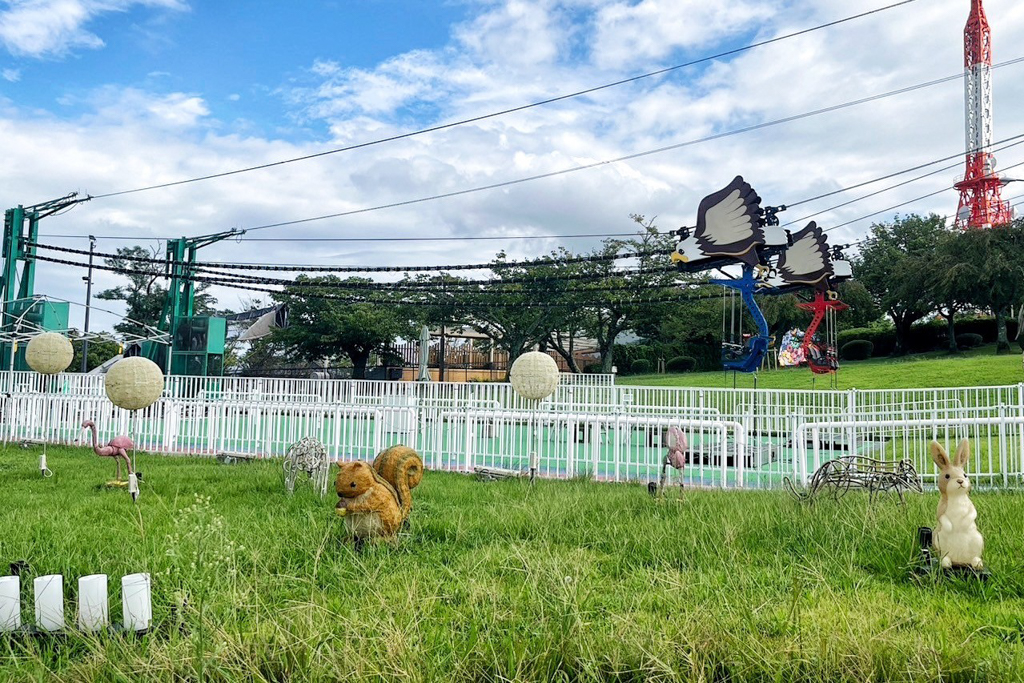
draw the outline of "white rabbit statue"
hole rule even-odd
[[[938,487],[941,495],[937,510],[937,527],[934,533],[934,547],[943,568],[955,566],[969,566],[978,571],[983,570],[982,555],[985,541],[976,526],[977,511],[969,498],[970,483],[963,468],[970,459],[970,447],[968,439],[963,439],[958,445],[953,462],[938,442],[931,441],[931,456],[940,469]]]

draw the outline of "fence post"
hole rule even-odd
[[[999,424],[998,428],[999,442],[1000,467],[1002,471],[1003,483],[1004,487],[1008,486],[1008,473],[1007,469],[1008,465],[1006,434],[1006,405],[1000,404],[998,408]]]

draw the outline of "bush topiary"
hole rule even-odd
[[[666,364],[666,370],[670,372],[685,372],[692,371],[696,365],[696,361],[694,358],[686,356],[678,356],[669,360]]]
[[[840,354],[842,359],[852,361],[865,360],[872,355],[874,345],[871,341],[865,340],[854,340],[848,342],[841,347]]]
[[[651,373],[652,365],[650,361],[646,359],[638,359],[633,361],[630,368],[633,373],[638,374],[642,374]]]
[[[958,334],[955,339],[958,348],[963,349],[968,349],[975,348],[982,345],[984,341],[982,334],[967,332],[969,333]]]

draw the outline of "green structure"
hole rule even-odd
[[[5,212],[3,242],[3,269],[0,278],[0,369],[28,370],[23,357],[27,340],[41,331],[68,332],[69,303],[51,301],[34,293],[36,243],[41,219],[90,198],[76,199],[77,192],[62,198],[29,207],[18,206]],[[155,329],[168,334],[170,344],[147,341],[141,342],[141,354],[155,361],[166,374],[212,376],[222,376],[226,336],[226,319],[216,317],[194,315],[195,288],[192,275],[198,249],[213,243],[242,234],[240,229],[205,236],[168,240],[166,274],[169,281],[167,299]]]
[[[179,375],[222,376],[226,334],[226,319],[217,317],[195,315],[195,285],[191,277],[198,249],[243,233],[238,229],[199,237],[168,240],[167,255],[168,296],[156,328],[171,335],[171,346],[148,341],[142,344],[142,354],[154,361],[168,374]]]
[[[25,342],[35,334],[42,331],[68,332],[69,304],[65,302],[54,302],[34,295],[35,264],[34,255],[41,219],[87,199],[76,199],[77,192],[58,199],[27,207],[20,206],[5,211],[2,252],[4,269],[0,275],[0,333],[3,337],[0,347],[0,369],[28,370],[24,357]]]

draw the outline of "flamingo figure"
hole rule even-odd
[[[667,470],[669,466],[681,471],[685,468],[686,458],[685,452],[689,449],[688,442],[683,431],[674,425],[669,428],[668,450],[663,465],[658,489],[663,490],[667,476]],[[682,486],[682,479],[680,479],[680,486]]]
[[[92,434],[92,446],[95,453],[100,456],[105,457],[113,457],[117,464],[117,470],[116,477],[117,481],[121,481],[121,459],[123,459],[127,467],[128,474],[132,475],[132,466],[127,451],[135,446],[130,438],[126,436],[117,436],[110,440],[106,445],[100,446],[98,443],[98,438],[96,426],[93,421],[87,420],[82,423],[82,427],[91,430]]]

